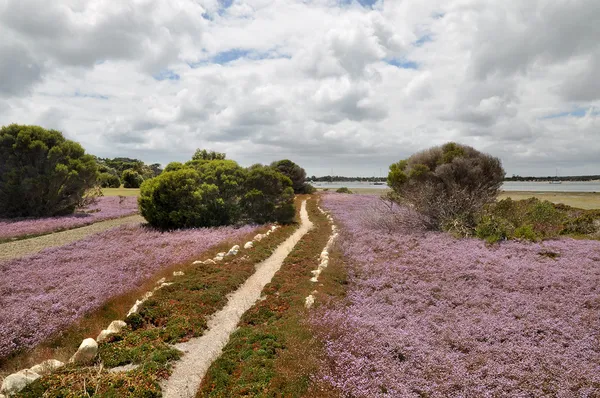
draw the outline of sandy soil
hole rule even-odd
[[[61,246],[84,238],[90,235],[98,233],[124,224],[145,222],[144,218],[138,215],[134,215],[125,217],[98,222],[90,225],[61,232],[58,232],[34,238],[26,239],[0,244],[0,261],[16,258],[36,253],[47,248]]]
[[[306,208],[306,200],[301,205],[301,226],[296,232],[280,245],[268,259],[256,265],[256,272],[236,291],[229,296],[226,306],[221,310],[214,314],[208,322],[208,329],[203,336],[175,346],[184,352],[184,356],[177,363],[171,376],[162,386],[163,396],[167,398],[182,398],[195,397],[202,379],[213,361],[221,354],[223,347],[227,344],[230,335],[235,329],[242,315],[259,299],[262,290],[280,268],[284,260],[303,236],[313,227],[313,223],[309,220]]]

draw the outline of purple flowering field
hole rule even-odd
[[[330,211],[341,228],[340,247],[349,264],[348,302],[336,304],[316,314],[313,320],[326,345],[331,364],[323,375],[347,396],[364,397],[600,397],[600,241],[564,239],[536,243],[506,242],[491,247],[476,239],[457,240],[443,233],[425,232],[386,232],[364,218],[378,200],[374,195],[324,195],[323,206]]]
[[[40,235],[57,231],[75,228],[91,224],[100,221],[122,217],[138,213],[137,197],[125,197],[121,199],[118,197],[100,197],[97,204],[87,207],[82,212],[78,212],[72,215],[59,217],[53,217],[15,221],[5,220],[0,220],[0,241],[31,235]]]
[[[0,262],[0,352],[0,359],[21,347],[31,347],[81,318],[85,314],[99,307],[110,298],[124,293],[138,286],[162,268],[190,260],[210,248],[226,241],[237,241],[244,235],[254,231],[258,227],[246,226],[238,229],[231,227],[197,229],[162,233],[140,226],[124,225],[64,246],[47,249],[35,255],[7,261]]]

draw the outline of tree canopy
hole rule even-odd
[[[47,130],[41,127],[13,124],[0,129],[0,217],[30,217],[53,216],[73,213],[88,189],[94,186],[96,181],[97,169],[94,157],[85,153],[80,144],[64,138],[61,132],[54,130]]]

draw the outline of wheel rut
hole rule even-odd
[[[300,212],[301,223],[299,229],[278,247],[269,258],[256,265],[256,271],[234,292],[230,294],[226,305],[209,319],[207,331],[200,337],[176,345],[177,348],[184,352],[183,357],[177,362],[169,379],[162,386],[163,396],[167,398],[190,398],[195,397],[202,380],[213,361],[218,358],[244,313],[253,306],[260,297],[262,290],[272,279],[283,263],[285,259],[304,235],[312,229],[313,225],[309,218],[306,208],[306,201],[302,201]]]

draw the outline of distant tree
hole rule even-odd
[[[155,177],[161,174],[163,170],[161,167],[162,166],[158,163],[154,163],[149,166],[153,173],[153,177]]]
[[[99,173],[98,176],[97,181],[101,188],[119,188],[121,185],[121,181],[118,176],[115,175],[110,173],[105,172],[103,173]]]
[[[295,163],[287,159],[282,160],[271,163],[271,167],[290,178],[292,182],[292,186],[294,190],[294,192],[298,194],[305,193],[307,189],[306,184],[306,174],[305,170]]]
[[[164,172],[171,171],[175,171],[183,168],[184,167],[183,163],[179,162],[170,162],[165,168]]]
[[[241,201],[242,208],[245,215],[254,222],[263,223],[274,221],[282,223],[288,223],[292,222],[295,216],[294,197],[294,192],[292,186],[292,181],[286,176],[270,167],[255,165],[250,168],[244,184],[244,195]]]
[[[197,149],[195,153],[192,158],[192,160],[225,160],[227,154],[223,153],[219,153],[214,151],[208,151],[205,149]]]
[[[427,224],[430,228],[457,231],[474,228],[476,215],[480,212],[485,204],[492,202],[496,199],[505,175],[499,159],[480,152],[471,147],[452,142],[417,153],[407,159],[391,165],[387,183],[393,190],[392,196],[395,200],[409,205],[426,217]]]
[[[122,180],[124,188],[139,188],[144,180],[142,176],[137,172],[131,169],[127,169],[123,172],[122,176]]]
[[[58,130],[47,130],[41,127],[14,124],[0,128],[0,217],[30,217],[53,216],[73,213],[87,190],[95,185],[97,173],[97,165],[93,156],[86,154],[80,144],[66,139]]]

